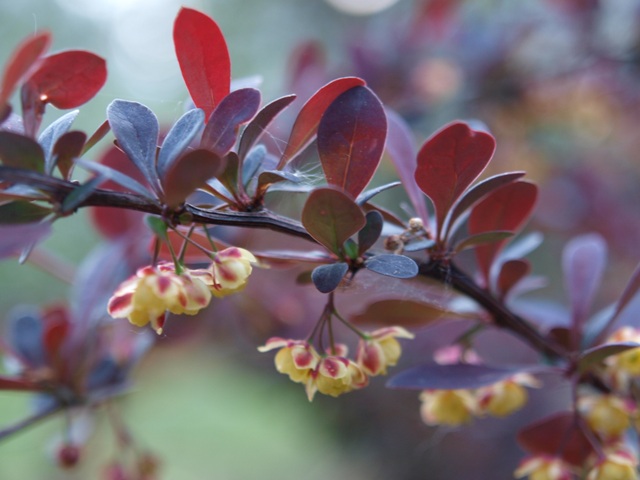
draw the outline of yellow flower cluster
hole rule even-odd
[[[137,326],[143,326],[149,323],[158,334],[162,334],[166,313],[194,315],[209,304],[212,296],[221,297],[241,291],[245,287],[252,270],[252,264],[258,260],[247,250],[231,247],[216,253],[209,269],[198,269],[194,270],[183,267],[178,274],[173,263],[163,262],[155,266],[146,266],[137,270],[135,274],[123,282],[116,290],[108,302],[108,313],[115,318],[128,318],[131,323]]]
[[[274,337],[268,340],[265,345],[258,348],[261,353],[279,348],[274,360],[276,368],[279,372],[288,375],[293,382],[304,384],[308,399],[312,401],[317,392],[334,397],[367,386],[370,376],[385,374],[388,366],[396,365],[401,353],[401,347],[396,338],[414,338],[411,333],[400,327],[389,327],[372,332],[359,343],[356,361],[347,357],[348,353],[347,347],[342,344],[336,344],[330,353],[322,355],[307,341]]]

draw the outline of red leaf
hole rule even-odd
[[[346,91],[354,87],[366,85],[363,79],[355,77],[347,77],[334,80],[321,88],[305,103],[297,117],[294,124],[284,152],[277,168],[279,170],[292,158],[306,146],[316,133],[321,119],[325,111],[332,102],[339,96]]]
[[[376,301],[368,305],[365,311],[361,313],[352,315],[350,319],[353,323],[384,326],[396,325],[411,328],[423,326],[438,321],[463,317],[466,315],[456,313],[443,308],[435,303],[420,302],[412,300],[388,299]]]
[[[183,203],[186,198],[198,188],[204,185],[207,180],[214,177],[219,174],[223,167],[222,162],[219,156],[212,152],[204,149],[199,149],[188,152],[173,163],[170,169],[163,178],[163,188],[165,193],[167,206],[174,208]]]
[[[575,421],[576,417],[573,412],[559,412],[527,426],[518,433],[517,438],[518,442],[522,448],[533,455],[543,455],[560,456],[566,461],[577,466],[582,466],[587,458],[593,451],[590,443]]]
[[[0,88],[0,109],[4,105],[23,76],[24,77],[48,48],[51,42],[51,35],[47,32],[42,32],[31,37],[23,41],[15,50],[5,69]]]
[[[494,190],[472,209],[469,219],[468,226],[469,233],[473,235],[484,232],[498,230],[516,232],[529,217],[533,209],[537,196],[537,188],[533,183],[518,181],[506,185],[498,189]],[[478,246],[475,251],[479,269],[487,285],[489,284],[489,275],[492,263],[506,242],[506,239],[498,242],[486,245]]]
[[[514,259],[506,261],[502,264],[498,278],[497,285],[498,290],[503,297],[522,279],[528,275],[531,269],[530,263],[526,260]]]
[[[434,205],[436,213],[437,225],[442,229],[446,215],[453,204],[482,172],[490,161],[495,149],[495,139],[490,135],[480,131],[474,131],[466,123],[456,122],[444,127],[429,138],[424,144],[418,153],[415,177],[417,183],[421,190],[430,198]]]
[[[43,339],[44,347],[49,359],[54,362],[60,357],[59,352],[62,345],[70,331],[71,326],[67,314],[67,310],[63,307],[53,307],[44,312],[43,319],[44,326]]]
[[[57,158],[55,163],[63,177],[68,180],[70,176],[74,159],[80,157],[87,137],[85,133],[80,131],[70,131],[62,135],[56,142],[53,149],[53,153]]]
[[[16,379],[0,376],[0,391],[4,390],[25,391],[39,391],[43,389],[36,384],[26,380]]]
[[[323,169],[329,184],[335,185],[343,189],[355,198],[359,195],[373,177],[382,156],[386,137],[386,117],[381,103],[372,91],[362,85],[348,90],[335,99],[325,111],[318,128],[318,149]]]
[[[90,52],[78,50],[71,50],[48,56],[43,59],[42,63],[28,81],[30,86],[38,95],[41,102],[50,103],[59,109],[67,109],[74,108],[85,103],[93,97],[105,83],[107,76],[106,63],[104,59]]]
[[[203,109],[205,113],[205,118],[208,119],[215,107],[230,91],[231,67],[229,54],[226,42],[218,25],[208,16],[196,10],[182,7],[174,23],[173,37],[176,54],[185,83],[196,107]]]

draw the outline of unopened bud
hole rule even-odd
[[[58,450],[57,455],[57,459],[58,465],[62,468],[73,468],[78,462],[80,458],[80,449],[77,445],[69,444],[65,444]]]
[[[415,232],[418,231],[422,230],[424,227],[423,221],[419,217],[415,217],[410,219],[408,223],[409,227],[410,230]]]
[[[400,249],[403,247],[404,243],[401,239],[399,235],[392,235],[390,236],[385,238],[384,243],[384,248],[387,250],[395,251]]]

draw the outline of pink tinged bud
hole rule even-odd
[[[326,377],[334,379],[338,379],[346,377],[348,373],[348,367],[349,363],[347,359],[340,357],[331,356],[333,357],[327,357],[321,360],[319,366],[318,370],[320,375]]]
[[[386,373],[386,367],[384,363],[384,354],[382,348],[377,342],[373,342],[361,340],[358,345],[357,356],[357,362],[368,375],[374,376]]]
[[[57,453],[57,461],[59,466],[63,468],[72,468],[76,466],[80,459],[80,448],[76,445],[70,444],[66,444],[61,446]]]

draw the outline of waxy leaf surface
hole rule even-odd
[[[363,86],[357,86],[344,92],[331,103],[325,112],[318,127],[318,150],[322,166],[328,183],[342,188],[355,198],[361,193],[374,175],[383,153],[386,136],[386,117],[381,103],[372,91]]]
[[[366,218],[366,224],[358,233],[358,254],[361,255],[374,245],[380,236],[382,232],[384,221],[382,215],[378,211],[373,210],[366,213],[365,220]]]
[[[328,265],[322,265],[317,267],[312,271],[311,278],[318,291],[325,294],[331,292],[337,288],[348,270],[348,264],[343,262],[340,262]]]
[[[365,224],[365,215],[359,206],[347,195],[341,191],[333,188],[318,188],[310,193],[302,213],[302,224],[313,238],[340,257],[342,253],[342,246],[345,241],[360,230]]]
[[[79,110],[74,110],[62,116],[48,126],[39,137],[38,141],[45,153],[45,171],[47,174],[51,174],[54,168],[53,161],[53,150],[58,139],[68,131],[79,112]]]
[[[537,198],[537,188],[534,184],[522,181],[516,181],[494,190],[473,208],[469,217],[468,226],[469,234],[474,235],[489,231],[502,231],[517,232],[531,214]],[[491,266],[495,258],[504,245],[506,239],[491,244],[478,246],[475,250],[477,263],[484,280],[488,285]]]
[[[175,21],[173,33],[174,45],[180,68],[188,90],[196,107],[203,109],[207,120],[215,107],[230,91],[231,67],[229,54],[226,42],[218,25],[206,15],[193,9],[182,7]]]
[[[484,132],[472,130],[466,123],[456,122],[442,128],[426,141],[418,153],[415,179],[419,187],[433,202],[435,208],[438,227],[442,229],[445,217],[454,203],[482,172],[490,161],[495,149],[495,141],[492,136]]]
[[[180,117],[167,134],[163,141],[162,147],[158,155],[157,166],[158,174],[162,180],[169,169],[170,170],[174,161],[179,158],[201,130],[204,124],[205,119],[204,112],[200,109],[192,109]]]
[[[406,256],[395,254],[380,254],[366,260],[364,264],[367,269],[379,274],[392,277],[405,279],[415,277],[418,272],[418,266],[414,260]]]

